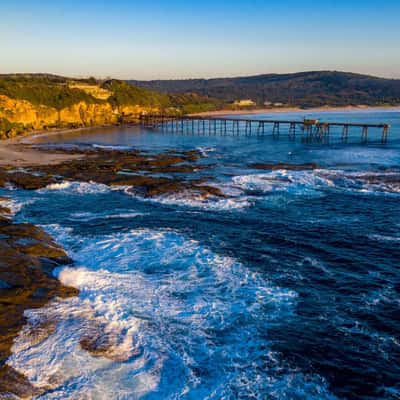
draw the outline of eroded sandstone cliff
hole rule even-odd
[[[141,113],[152,112],[158,112],[158,108],[145,107],[137,105],[114,106],[108,102],[92,103],[80,102],[58,110],[52,107],[34,104],[28,101],[19,99],[13,99],[0,94],[0,120],[3,120],[3,130],[0,125],[0,138],[7,138],[12,137],[24,131],[35,130],[43,130],[51,128],[74,127],[80,127],[115,124],[123,122],[136,122]]]

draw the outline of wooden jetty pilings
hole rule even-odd
[[[217,117],[156,115],[145,114],[140,116],[140,122],[142,126],[149,129],[175,133],[199,135],[219,135],[224,136],[229,135],[238,136],[242,135],[247,136],[263,136],[271,133],[274,138],[279,138],[281,134],[286,133],[289,139],[295,140],[296,136],[300,134],[302,141],[319,142],[329,142],[332,128],[335,128],[336,132],[341,131],[340,138],[343,142],[347,142],[350,128],[358,128],[360,131],[360,138],[362,143],[368,143],[368,134],[370,129],[380,129],[380,134],[381,142],[386,143],[387,141],[390,125],[384,123],[378,124],[366,123],[322,122],[316,119],[290,120],[250,119]]]

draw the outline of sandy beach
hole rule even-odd
[[[40,131],[32,132],[10,139],[0,141],[0,166],[7,166],[21,167],[33,165],[52,165],[82,157],[81,155],[67,154],[62,154],[54,152],[34,149],[31,145],[35,143],[35,139],[45,136],[51,136],[59,134],[84,131],[99,128],[104,128],[104,126],[92,127],[88,127],[72,129],[57,129],[49,131]],[[391,107],[346,106],[348,107],[319,107],[307,109],[303,109],[295,107],[286,107],[269,109],[239,110],[223,110],[193,114],[193,116],[207,116],[212,117],[234,115],[270,114],[272,113],[325,112],[378,111],[387,110],[400,111],[400,106]]]
[[[71,160],[81,158],[81,155],[67,154],[62,154],[49,151],[41,151],[29,146],[34,143],[36,138],[46,136],[50,136],[60,134],[62,133],[75,132],[87,129],[88,128],[80,128],[78,129],[63,129],[48,131],[32,132],[9,139],[4,140],[0,140],[0,166],[6,166],[21,167],[37,165],[52,165]]]
[[[327,106],[304,109],[297,107],[264,108],[247,110],[223,110],[213,111],[191,114],[193,116],[214,116],[237,115],[267,114],[280,113],[292,113],[302,112],[306,113],[323,112],[341,112],[364,111],[380,111],[387,110],[400,111],[400,106],[393,106],[373,107],[365,106],[359,105],[361,106],[357,106],[335,107]]]
[[[77,155],[68,155],[39,151],[17,143],[5,141],[0,143],[0,166],[9,166],[20,167],[36,165],[51,165],[74,159],[81,157]]]

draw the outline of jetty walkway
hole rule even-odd
[[[376,124],[368,123],[324,122],[317,119],[289,120],[256,119],[220,117],[186,116],[176,116],[144,114],[140,116],[140,123],[143,127],[154,130],[184,134],[201,135],[217,135],[250,136],[254,135],[261,136],[272,134],[273,138],[278,138],[282,134],[286,134],[288,138],[294,140],[298,134],[303,141],[318,142],[329,142],[333,129],[335,137],[339,137],[343,142],[347,142],[350,128],[353,133],[356,128],[360,136],[361,143],[367,143],[369,131],[373,129],[379,130],[380,134],[379,136],[382,143],[387,142],[390,125],[385,123]]]

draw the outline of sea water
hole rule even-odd
[[[278,141],[268,137],[226,137],[179,135],[146,131],[138,127],[110,128],[54,137],[51,142],[105,148],[134,149],[154,153],[166,150],[199,150],[203,156],[200,163],[208,166],[193,175],[206,178],[226,194],[226,198],[204,200],[186,192],[147,199],[132,195],[125,187],[112,188],[94,183],[66,182],[35,191],[2,190],[0,194],[12,195],[16,221],[28,221],[42,226],[66,249],[75,262],[73,266],[60,268],[54,273],[63,284],[79,288],[79,297],[53,301],[43,308],[26,311],[28,323],[15,341],[8,363],[44,392],[40,399],[399,399],[400,391],[400,112],[353,112],[310,115],[333,121],[387,122],[392,125],[388,143],[363,145],[354,139],[348,143],[314,144],[288,140],[283,133]],[[81,348],[80,338],[99,334],[110,337],[110,345],[106,355],[96,356]],[[315,170],[255,170],[253,163],[310,163],[318,164]],[[33,343],[28,328],[45,321],[57,321],[56,329],[41,343]],[[282,115],[278,118],[301,118],[307,114]]]

